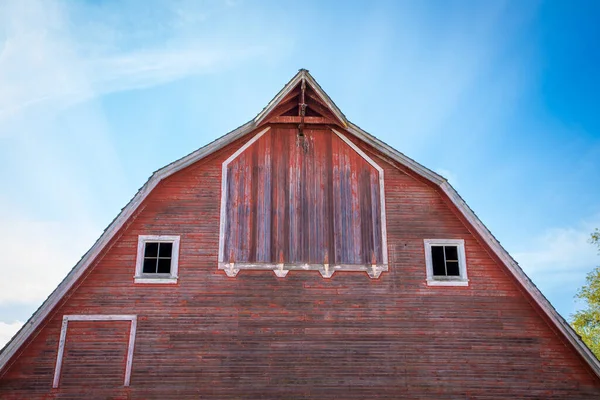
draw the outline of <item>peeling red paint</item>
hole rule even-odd
[[[228,169],[224,261],[229,263],[352,264],[365,265],[383,263],[379,178],[377,170],[329,129],[305,129],[301,136],[295,128],[272,128],[229,164]]]

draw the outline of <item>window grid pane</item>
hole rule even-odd
[[[163,242],[159,243],[159,250],[158,254],[159,258],[171,258],[172,254],[172,251],[173,243],[169,242]]]
[[[445,249],[446,261],[458,261],[458,250],[457,246],[445,246]]]
[[[459,265],[458,261],[447,261],[446,265],[447,269],[447,276],[460,276],[460,272]]]
[[[144,258],[154,258],[158,256],[158,247],[159,243],[155,242],[147,242],[146,241],[145,246]]]
[[[158,259],[156,258],[144,258],[143,269],[142,273],[156,273]]]
[[[152,274],[163,273],[167,274],[171,273],[171,263],[173,243],[169,242],[145,242],[144,259],[142,273],[147,274]]]
[[[167,274],[171,272],[171,259],[169,258],[159,258],[158,260],[157,269],[157,273],[165,273]]]
[[[444,246],[445,266],[446,276],[460,276],[460,272],[458,260],[458,250],[457,246]]]
[[[444,254],[444,250],[443,246],[432,246],[431,249],[432,258],[433,276],[445,276],[446,272]]]

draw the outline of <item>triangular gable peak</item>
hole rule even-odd
[[[298,73],[270,103],[265,108],[254,120],[255,124],[258,126],[268,122],[275,123],[291,123],[298,124],[302,127],[306,124],[330,124],[337,125],[341,127],[347,127],[348,123],[345,117],[325,92],[320,87],[310,75],[307,70],[301,69]]]
[[[310,124],[308,117],[323,119],[321,123],[336,125],[346,134],[353,136],[375,149],[390,161],[418,176],[436,187],[456,209],[471,231],[475,233],[497,259],[501,261],[523,290],[539,308],[551,324],[576,350],[596,375],[600,378],[600,363],[569,325],[557,312],[539,290],[445,179],[374,137],[346,119],[343,114],[307,71],[302,68],[290,81],[254,119],[209,144],[155,172],[106,229],[101,236],[20,330],[2,350],[0,354],[0,373],[5,372],[7,366],[20,349],[37,331],[69,292],[86,273],[109,244],[136,214],[146,198],[162,180],[212,154],[246,135],[256,131],[260,126],[269,123],[302,123],[302,104],[305,104],[304,124]],[[302,91],[304,86],[304,97],[302,103]]]

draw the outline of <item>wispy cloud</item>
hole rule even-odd
[[[62,3],[41,1],[33,2],[12,1],[3,5],[5,20],[6,31],[0,52],[0,115],[0,121],[33,106],[40,105],[66,106],[108,93],[154,86],[197,74],[207,73],[233,65],[243,60],[265,54],[268,47],[229,42],[187,35],[177,38],[180,26],[173,22],[171,31],[167,31],[163,40],[145,47],[124,50],[106,45],[110,38],[136,33],[120,31],[121,27],[107,23],[97,26],[88,34],[86,25],[74,26],[69,19],[69,9]],[[185,19],[182,23],[189,24],[198,22],[191,9],[186,13],[178,9],[174,15]],[[207,16],[200,14],[202,20]]]
[[[27,65],[31,58],[36,57],[58,44],[48,45],[47,38],[35,37],[14,38],[8,41],[0,57],[0,85],[4,89],[0,94],[0,120],[11,116],[32,106],[49,104],[67,106],[108,93],[149,87],[170,82],[184,77],[213,71],[217,68],[224,68],[247,57],[257,56],[264,52],[264,48],[254,47],[239,49],[224,49],[206,48],[199,45],[191,45],[177,49],[154,49],[124,54],[111,55],[83,61],[71,53],[63,55],[49,54],[42,74],[30,70],[31,64]]]
[[[590,235],[594,228],[600,225],[600,216],[594,216],[574,227],[556,228],[550,229],[544,232],[530,242],[530,249],[516,252],[512,254],[523,269],[542,290],[562,313],[566,317],[578,307],[573,298],[577,290],[584,282],[586,274],[592,270],[595,266],[600,265],[600,257],[596,248],[589,243]]]
[[[39,303],[47,297],[90,246],[100,233],[98,229],[82,220],[76,221],[60,221],[33,219],[16,211],[14,207],[7,208],[3,207],[0,213],[0,242],[2,246],[3,261],[1,271],[3,277],[0,281],[0,305],[10,304]]]
[[[130,11],[131,21],[121,21],[125,6],[117,5],[115,9],[96,10],[101,4],[33,0],[29,1],[14,0],[0,3],[0,159],[0,179],[11,180],[12,188],[0,196],[0,251],[4,256],[0,271],[0,304],[41,302],[60,281],[95,240],[107,218],[97,216],[123,205],[135,190],[125,180],[111,128],[100,106],[92,101],[79,106],[76,113],[66,113],[64,108],[111,93],[156,86],[189,76],[217,71],[266,52],[266,46],[203,36],[194,30],[212,16],[193,3],[165,2],[163,15]]]

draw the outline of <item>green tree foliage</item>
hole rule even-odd
[[[600,266],[589,272],[586,278],[586,284],[579,289],[575,297],[584,300],[588,307],[573,314],[572,326],[595,355],[600,359]],[[598,247],[600,252],[600,230],[596,229],[591,236],[590,242]]]
[[[596,244],[600,251],[600,231],[598,228],[592,233],[591,238],[591,243]]]

